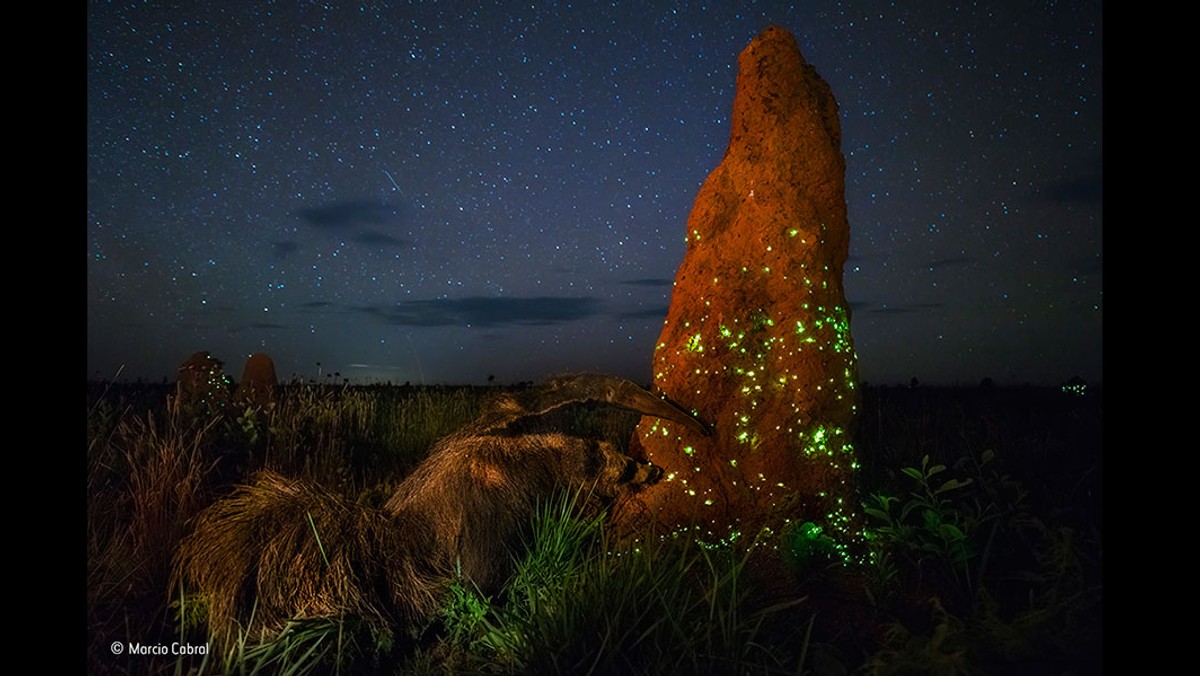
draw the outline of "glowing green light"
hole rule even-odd
[[[685,349],[690,352],[703,352],[703,347],[701,343],[702,339],[702,335],[697,333],[688,340]]]
[[[1083,383],[1069,383],[1061,386],[1061,391],[1065,394],[1077,396],[1085,396],[1087,385]]]
[[[684,453],[689,456],[694,454],[694,447],[690,446],[685,446],[683,449]]]

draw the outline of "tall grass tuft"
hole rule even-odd
[[[377,408],[376,400],[352,388],[297,384],[280,388],[277,401],[270,407],[256,411],[247,411],[242,420],[243,427],[258,433],[261,458],[249,458],[247,470],[266,468],[291,476],[320,480],[326,484],[344,487],[356,482],[355,454],[364,454],[363,447],[369,444]],[[246,423],[246,416],[253,416],[253,420]]]
[[[124,413],[115,418],[104,437],[93,437],[88,444],[87,508],[88,536],[88,603],[91,644],[88,649],[110,654],[108,646],[115,639],[149,642],[171,630],[167,609],[171,595],[169,587],[172,556],[191,519],[205,503],[204,481],[211,462],[207,460],[206,445],[216,423],[212,420],[188,423],[171,407],[165,415]]]
[[[546,505],[537,516],[532,546],[498,600],[469,597],[469,588],[458,587],[455,605],[449,605],[445,620],[454,650],[444,666],[452,671],[497,670],[510,673],[565,674],[654,674],[795,673],[797,652],[781,651],[760,641],[763,622],[775,609],[755,608],[742,576],[748,553],[695,548],[686,539],[661,541],[636,548],[615,549],[599,518],[580,515],[571,499]]]

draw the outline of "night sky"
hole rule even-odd
[[[1102,382],[1102,32],[1100,2],[711,2],[328,2],[88,2],[87,64],[87,378],[173,380],[179,364],[195,350],[210,350],[236,380],[248,355],[267,351],[281,376],[393,383],[515,382],[567,371],[603,371],[649,383],[651,359],[684,248],[685,224],[698,189],[728,146],[737,54],[770,23],[792,31],[806,60],[829,82],[841,110],[851,242],[845,280],[862,379],[871,383],[979,384],[1056,384],[1074,376]]]

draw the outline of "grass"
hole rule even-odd
[[[838,565],[826,537],[801,525],[783,537],[710,549],[682,537],[635,543],[616,542],[601,515],[572,495],[544,505],[514,576],[497,596],[486,599],[464,579],[450,582],[440,616],[428,626],[390,632],[351,616],[294,621],[277,640],[259,643],[253,620],[225,650],[190,656],[150,655],[115,657],[108,646],[113,640],[200,645],[208,642],[203,600],[170,585],[171,560],[198,512],[257,469],[308,479],[363,505],[379,506],[436,440],[473,418],[488,388],[356,387],[286,384],[274,405],[221,417],[190,416],[170,402],[169,387],[89,384],[87,430],[88,671],[99,673],[562,673],[823,674],[1098,673],[1101,665],[1100,399],[1037,389],[865,388],[858,438],[862,508],[871,531],[871,564],[857,569]],[[625,446],[638,417],[575,408],[553,424]]]
[[[705,550],[683,540],[657,542],[633,548],[612,542],[595,516],[577,516],[569,496],[544,508],[538,516],[532,545],[499,600],[483,599],[464,582],[457,580],[444,617],[450,651],[440,668],[452,672],[481,672],[557,674],[769,673],[786,667],[790,657],[762,641],[764,624],[778,608],[757,609],[741,580],[749,552]]]
[[[87,480],[88,492],[88,570],[87,595],[90,620],[113,631],[120,626],[133,636],[159,636],[167,627],[165,592],[169,585],[172,555],[190,520],[204,505],[203,480],[209,470],[204,450],[218,423],[212,420],[184,424],[175,413],[126,412],[113,418],[110,408],[99,406],[90,409],[90,428],[98,435],[89,439]],[[108,644],[93,633],[88,656],[111,655]]]

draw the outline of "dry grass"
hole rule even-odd
[[[213,420],[185,424],[173,409],[163,415],[118,413],[106,428],[108,434],[91,438],[88,449],[88,590],[89,623],[93,644],[88,649],[108,653],[108,643],[117,637],[148,641],[172,629],[166,613],[169,603],[172,552],[187,529],[189,520],[204,506],[203,479],[211,465],[205,459],[204,446],[215,425]]]
[[[364,507],[322,487],[265,470],[202,513],[192,534],[183,541],[176,561],[177,577],[184,588],[195,591],[207,608],[209,635],[228,649],[244,635],[257,642],[276,638],[293,619],[353,617],[380,635],[389,635],[393,627],[405,626],[411,618],[427,615],[434,607],[444,573],[438,575],[427,566],[425,553],[433,533],[425,522]]]

